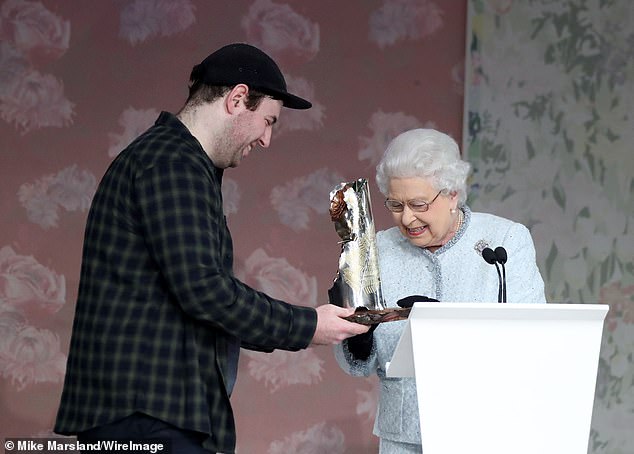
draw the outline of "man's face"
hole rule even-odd
[[[248,110],[246,107],[235,116],[228,127],[224,137],[220,139],[222,143],[218,151],[218,155],[223,162],[215,163],[223,168],[230,167],[237,167],[243,158],[247,156],[252,149],[258,145],[266,149],[270,144],[273,125],[278,121],[283,102],[266,97],[261,102],[255,111]]]

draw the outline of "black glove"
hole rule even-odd
[[[365,333],[348,338],[344,341],[347,345],[348,350],[355,359],[362,360],[367,360],[371,353],[373,342],[373,332],[379,324],[375,324],[370,326],[370,329]]]
[[[411,308],[415,302],[439,302],[439,300],[425,296],[417,295],[412,295],[400,299],[397,301],[397,305],[402,308]]]

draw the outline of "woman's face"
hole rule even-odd
[[[434,200],[437,195],[442,188],[436,188],[425,179],[417,177],[411,178],[392,178],[389,183],[388,194],[388,199],[403,203],[403,212],[391,212],[395,223],[405,237],[415,246],[429,248],[434,251],[448,241],[453,235],[458,216],[450,211],[456,208],[458,199],[456,193],[446,194],[442,193]],[[417,212],[412,210],[408,203],[414,201],[431,203],[427,211],[423,212]]]

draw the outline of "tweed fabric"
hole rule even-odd
[[[399,442],[392,441],[385,438],[380,438],[379,449],[380,454],[422,454],[422,446],[419,444],[414,444]]]
[[[383,296],[389,306],[396,306],[396,300],[411,295],[425,295],[443,302],[497,302],[498,292],[498,277],[496,269],[481,257],[481,248],[503,246],[507,251],[509,257],[506,264],[508,303],[545,303],[544,284],[536,263],[534,245],[528,229],[522,225],[500,217],[483,213],[474,213],[464,205],[465,220],[462,227],[450,241],[434,253],[412,245],[396,227],[377,233],[377,244]],[[335,356],[341,368],[347,373],[354,376],[367,376],[376,373],[380,380],[379,403],[373,434],[390,441],[390,453],[400,443],[421,444],[416,388],[414,378],[387,378],[385,369],[399,340],[406,321],[396,321],[381,324],[375,329],[372,352],[366,361],[357,360],[349,352],[345,342],[335,347]],[[420,416],[425,417],[424,408]],[[404,444],[403,452],[408,452]]]
[[[85,233],[80,282],[65,381],[55,431],[62,434],[72,434],[114,421],[136,412],[145,413],[180,428],[209,434],[204,446],[210,450],[229,453],[235,450],[235,428],[227,386],[233,379],[229,367],[229,353],[239,341],[266,352],[275,349],[299,350],[308,346],[316,328],[316,311],[312,308],[292,306],[249,288],[234,277],[232,240],[223,214],[221,188],[222,170],[215,167],[198,142],[175,116],[163,111],[154,126],[138,138],[111,163],[98,188],[90,210]]]

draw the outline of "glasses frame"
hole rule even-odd
[[[395,213],[403,213],[406,204],[412,212],[420,213],[428,211],[430,207],[433,203],[445,189],[441,189],[436,195],[430,202],[422,201],[418,199],[413,199],[409,200],[404,203],[393,199],[385,199],[384,205],[390,212]],[[396,202],[400,204],[400,209],[393,209],[396,207],[390,207],[387,202]],[[418,202],[423,205],[419,207],[415,207],[411,204],[414,200]]]

